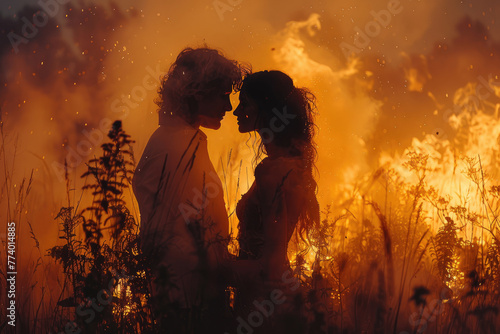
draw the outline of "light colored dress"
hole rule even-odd
[[[228,236],[229,226],[221,182],[208,156],[206,135],[200,130],[194,128],[177,116],[172,116],[163,122],[152,135],[137,166],[133,179],[133,190],[138,202],[141,216],[140,237],[142,250],[161,279],[155,279],[153,295],[162,299],[162,303],[174,303],[183,309],[200,305],[206,298],[221,291],[214,291],[214,273],[224,261],[227,254],[226,240]]]

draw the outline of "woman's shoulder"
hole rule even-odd
[[[304,160],[300,157],[296,157],[280,156],[271,158],[267,157],[262,160],[256,168],[256,172],[266,171],[273,170],[281,170],[300,169],[304,169]]]

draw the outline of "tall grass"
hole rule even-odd
[[[426,183],[433,171],[427,164],[428,155],[409,153],[405,168],[416,176],[413,183],[406,181],[393,169],[378,170],[361,185],[352,198],[336,208],[328,207],[320,231],[313,236],[313,242],[307,249],[311,265],[299,274],[308,294],[316,296],[310,303],[308,319],[318,319],[318,312],[325,321],[321,333],[493,333],[499,324],[498,307],[500,300],[498,267],[500,256],[498,252],[498,224],[499,202],[498,185],[486,186],[483,168],[468,168],[465,172],[475,182],[488,215],[477,214],[472,206],[452,206],[445,198],[448,194],[440,194]],[[439,230],[432,230],[433,219],[439,219]],[[469,166],[479,164],[477,159],[465,159]],[[337,218],[330,219],[332,210],[340,213]],[[309,322],[309,330],[315,327]],[[361,189],[371,189],[367,193]]]
[[[475,187],[478,195],[460,205],[452,204],[449,197],[458,195],[443,193],[429,185],[428,180],[436,172],[429,166],[427,155],[411,153],[403,167],[414,176],[412,180],[391,168],[380,168],[358,185],[348,200],[324,207],[320,228],[311,234],[307,243],[297,235],[289,243],[289,257],[302,286],[290,302],[291,306],[278,318],[291,333],[494,333],[499,326],[498,307],[500,300],[500,238],[499,223],[500,185],[487,178],[479,157],[466,159],[466,175]],[[71,332],[94,333],[158,333],[160,329],[150,303],[151,271],[137,244],[138,225],[125,201],[125,195],[129,189],[134,163],[131,149],[133,142],[123,130],[120,122],[116,122],[109,134],[109,143],[102,145],[102,156],[89,161],[83,191],[93,200],[89,206],[80,209],[82,202],[72,203],[68,193],[68,203],[57,215],[60,243],[50,248],[45,258],[30,224],[24,225],[37,255],[33,261],[33,272],[53,268],[53,260],[61,265],[62,278],[58,292],[47,291],[48,286],[31,275],[19,284],[25,301],[18,311],[23,324],[23,333]],[[233,209],[243,189],[240,180],[242,163],[238,161],[238,152],[233,152],[221,166],[221,175],[227,202]],[[11,212],[19,212],[29,192],[31,181],[27,181],[19,188],[16,208],[10,204]],[[51,304],[46,297],[49,293],[57,295],[55,304]],[[29,290],[38,292],[40,298],[28,299]],[[5,266],[2,262],[2,290],[5,286]],[[195,323],[184,327],[194,332]],[[9,182],[11,176],[5,173],[5,183]],[[237,251],[237,243],[232,243],[233,251]]]
[[[2,139],[0,149],[0,159],[3,181],[1,187],[0,205],[3,211],[2,218],[7,220],[1,224],[5,224],[5,228],[1,231],[0,262],[0,331],[5,333],[26,332],[32,332],[41,326],[43,321],[39,316],[44,300],[44,292],[46,286],[44,281],[37,281],[38,275],[37,271],[43,262],[38,241],[32,232],[32,228],[30,222],[26,220],[26,213],[28,200],[33,184],[33,171],[31,171],[29,178],[23,177],[18,185],[15,181],[14,168],[16,163],[17,151],[17,138],[11,138],[4,132],[4,125],[0,118],[0,134]],[[9,287],[7,283],[7,272],[13,272],[7,266],[7,254],[15,257],[15,271],[19,273],[15,278],[16,289],[15,293],[16,313],[15,317],[17,329],[8,325],[7,311],[8,303],[12,298],[6,298]],[[7,237],[8,233],[7,222],[15,222],[15,253],[7,252]],[[38,250],[38,256],[34,259],[24,257],[24,249],[34,248]],[[26,238],[21,238],[24,230],[28,229],[34,242],[30,243]],[[9,149],[8,144],[14,140],[13,148]],[[31,303],[35,299],[37,303]]]

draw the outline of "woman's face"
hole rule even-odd
[[[259,110],[257,103],[241,90],[239,97],[240,102],[238,106],[233,113],[237,117],[239,132],[244,133],[253,131],[258,130],[257,122]]]

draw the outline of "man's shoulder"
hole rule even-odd
[[[199,143],[206,141],[206,138],[195,129],[188,129],[170,128],[167,126],[159,126],[151,136],[143,152],[138,165],[139,168],[144,168],[149,165],[164,164],[166,156],[169,163],[173,163],[177,164],[184,160],[188,159],[201,150],[206,150],[206,143],[200,146]],[[198,153],[194,156],[200,156]]]
[[[187,128],[176,128],[165,126],[159,126],[156,130],[151,136],[146,146],[145,151],[149,151],[151,153],[156,153],[160,154],[168,151],[173,153],[178,152],[185,150],[188,146],[198,135],[196,130]]]

